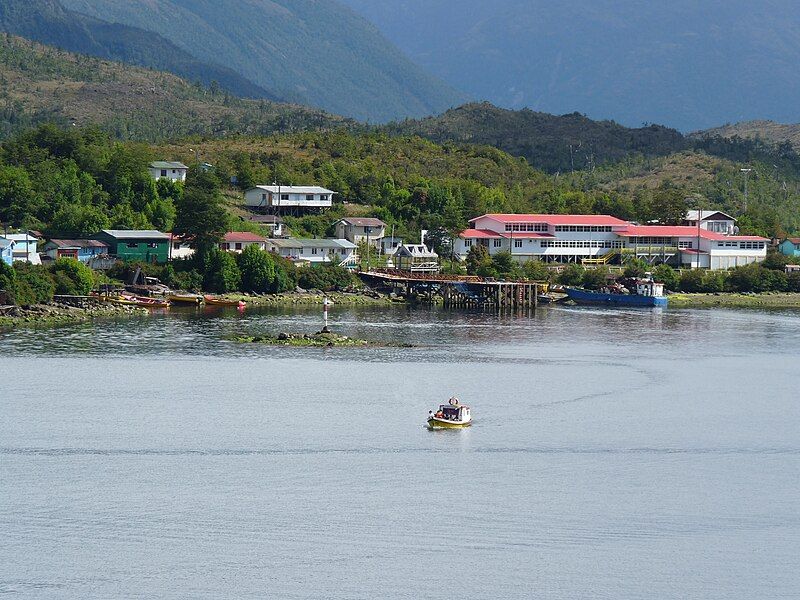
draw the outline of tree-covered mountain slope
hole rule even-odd
[[[444,110],[465,100],[466,96],[416,66],[372,25],[336,0],[144,0],[62,0],[66,8],[107,21],[137,27],[160,35],[201,61],[222,64],[282,98],[321,107],[332,112],[375,122],[411,116],[422,116]]]
[[[549,172],[578,170],[620,160],[630,155],[661,156],[689,147],[687,140],[676,130],[656,125],[633,129],[622,126],[612,121],[595,121],[577,113],[560,116],[526,110],[514,111],[500,108],[484,102],[468,104],[433,117],[392,123],[385,127],[386,131],[406,135],[414,134],[438,142],[452,141],[491,145],[516,156],[523,156],[535,167]]]
[[[275,103],[267,100],[240,99],[220,90],[208,89],[170,74],[70,53],[0,32],[0,138],[37,123],[52,121],[62,125],[101,126],[120,139],[157,140],[193,135],[263,134],[355,125],[352,121],[302,106]]]
[[[278,100],[276,96],[229,68],[222,66],[216,61],[205,61],[199,60],[158,34],[122,24],[109,22],[68,10],[56,0],[3,0],[0,4],[0,30],[69,51],[171,72],[191,81],[199,81],[208,86],[212,82],[239,96]]]

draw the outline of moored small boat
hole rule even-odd
[[[186,294],[179,293],[171,294],[166,298],[172,303],[181,304],[185,304],[198,305],[202,303],[203,297],[197,294],[184,293]]]
[[[437,412],[429,411],[429,415],[427,423],[428,429],[451,429],[462,428],[470,426],[472,422],[471,412],[469,407],[461,404],[458,398],[453,397],[445,404],[440,405]]]
[[[210,295],[205,295],[203,298],[207,305],[218,306],[224,306],[244,308],[247,305],[244,301],[228,299],[217,297]]]
[[[644,279],[638,279],[634,281],[635,285],[632,292],[617,284],[596,291],[576,288],[564,288],[570,299],[579,304],[594,304],[639,307],[667,307],[668,299],[664,294],[664,287],[662,283],[655,282],[649,275]]]

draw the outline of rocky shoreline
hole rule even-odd
[[[800,309],[800,293],[778,292],[752,293],[724,293],[677,293],[669,295],[669,308],[725,308],[740,309],[744,308],[777,309]]]
[[[95,301],[86,301],[77,305],[58,302],[23,307],[19,306],[8,306],[0,307],[0,328],[33,327],[43,327],[74,324],[100,318],[111,318],[148,315],[148,311],[142,308],[127,306],[108,304]]]
[[[366,340],[353,338],[331,332],[321,331],[313,334],[291,333],[282,332],[276,335],[248,336],[237,337],[230,340],[238,343],[259,344],[278,346],[307,347],[414,347],[409,344],[374,342]]]
[[[402,298],[394,295],[387,295],[372,291],[358,291],[324,292],[317,290],[301,290],[299,291],[258,295],[226,294],[222,297],[233,300],[241,300],[252,306],[305,306],[322,305],[326,297],[336,305],[357,306],[383,306],[405,302]]]

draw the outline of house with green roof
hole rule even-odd
[[[185,182],[188,171],[188,167],[181,162],[163,161],[155,161],[149,164],[149,171],[152,178],[156,180],[164,178],[174,181]]]
[[[120,260],[131,261],[141,261],[151,263],[167,263],[169,256],[170,235],[154,230],[104,230],[96,234],[91,238],[106,243],[109,247],[109,254]]]

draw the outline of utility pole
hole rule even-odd
[[[740,170],[744,175],[745,179],[744,186],[744,212],[747,213],[748,199],[748,181],[749,175],[752,171],[752,168],[741,168]]]

